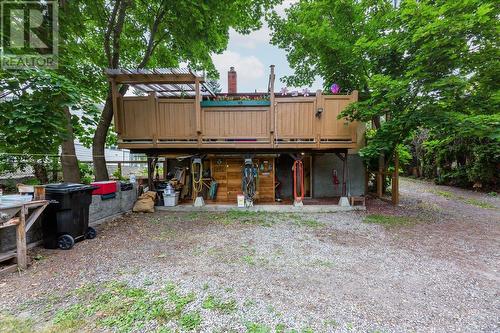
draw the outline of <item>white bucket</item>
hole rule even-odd
[[[244,195],[237,195],[237,206],[240,208],[244,208],[245,206],[245,199]]]
[[[163,198],[164,200],[164,206],[167,207],[172,207],[178,205],[179,193],[180,192],[175,192],[175,194],[167,195],[164,194]]]

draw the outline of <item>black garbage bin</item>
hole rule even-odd
[[[71,183],[58,183],[56,184],[50,184],[45,187],[45,195],[47,200],[51,200],[51,202],[45,211],[42,220],[42,228],[44,247],[53,249],[58,248],[66,250],[72,248],[75,242],[86,238],[91,239],[96,237],[96,230],[88,226],[89,222],[89,209],[92,199],[92,190],[96,188],[94,186]]]

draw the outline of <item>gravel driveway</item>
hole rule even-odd
[[[172,332],[183,331],[216,332],[492,332],[500,330],[499,274],[500,260],[500,198],[403,178],[401,182],[401,207],[395,208],[378,200],[368,200],[366,212],[325,214],[243,213],[239,211],[224,213],[179,213],[131,214],[99,226],[97,239],[78,243],[72,251],[36,249],[30,253],[35,262],[27,271],[0,277],[0,332],[108,332]]]

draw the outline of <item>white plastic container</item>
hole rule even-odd
[[[165,195],[165,193],[163,197],[164,199],[164,206],[167,207],[172,207],[178,205],[179,193],[180,192],[175,192],[175,194]]]
[[[237,206],[240,208],[244,208],[245,206],[245,199],[244,195],[237,195]]]
[[[18,194],[15,194],[11,195],[4,195],[2,196],[2,200],[4,203],[9,202],[28,202],[32,201],[33,197],[32,195],[27,195],[29,194],[23,195]]]

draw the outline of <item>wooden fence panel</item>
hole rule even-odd
[[[324,110],[321,116],[320,135],[322,139],[340,139],[349,140],[351,139],[352,123],[344,119],[337,119],[338,115],[342,112],[351,101],[349,96],[322,96],[324,99],[323,103],[324,107]]]
[[[196,117],[194,100],[175,100],[167,99],[167,100],[158,100],[158,131],[157,135],[159,140],[164,139],[193,139],[197,137],[196,130]]]
[[[315,137],[315,128],[314,124],[315,116],[315,103],[314,98],[296,100],[292,98],[288,99],[276,99],[277,104],[275,109],[276,115],[276,131],[275,135],[277,139],[304,139],[309,138],[311,139]]]
[[[122,131],[121,138],[127,140],[151,140],[156,130],[155,113],[155,108],[151,107],[148,97],[129,97],[123,98],[122,107],[119,109],[120,113],[120,121],[122,125]]]
[[[244,107],[237,107],[235,108],[226,108],[222,109],[216,108],[204,108],[202,112],[203,116],[203,128],[202,132],[204,138],[214,139],[239,138],[243,139],[248,138],[265,139],[269,139],[269,129],[268,108]]]

